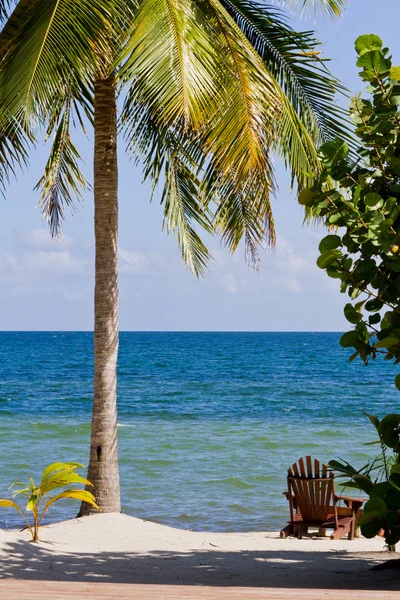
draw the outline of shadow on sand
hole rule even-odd
[[[153,552],[148,554],[132,553],[53,553],[51,543],[32,544],[24,541],[17,541],[4,544],[4,554],[0,561],[0,578],[13,578],[21,580],[47,580],[116,583],[129,583],[174,585],[179,584],[223,586],[282,587],[375,590],[400,590],[400,565],[393,569],[375,570],[371,568],[383,561],[399,556],[380,552],[360,555],[337,551],[324,552],[266,551],[220,552],[214,548],[210,551],[170,552]]]

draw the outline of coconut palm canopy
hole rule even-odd
[[[58,233],[67,208],[80,199],[87,184],[79,169],[80,155],[72,140],[73,129],[93,123],[93,80],[100,74],[105,77],[115,70],[121,101],[119,128],[126,141],[127,150],[143,165],[145,175],[156,185],[161,180],[164,222],[169,232],[176,232],[184,259],[197,275],[203,272],[210,256],[198,233],[198,225],[210,232],[218,230],[232,252],[244,236],[249,255],[254,261],[258,246],[265,240],[274,243],[275,235],[270,200],[274,187],[274,172],[271,157],[276,154],[282,157],[301,189],[308,174],[318,170],[316,149],[321,142],[338,135],[347,136],[342,113],[333,100],[336,92],[342,89],[318,54],[318,43],[312,31],[297,33],[289,27],[281,8],[249,0],[49,0],[0,0],[1,34],[0,117],[0,183],[4,186],[17,165],[26,161],[30,149],[43,129],[53,141],[45,172],[39,181],[40,205],[53,234]],[[346,0],[294,0],[284,3],[300,9],[323,7],[331,16],[339,13]]]
[[[248,0],[21,0],[17,3],[0,0],[3,25],[0,35],[0,181],[3,185],[18,165],[27,161],[31,147],[44,130],[52,142],[49,158],[38,186],[41,208],[53,234],[58,234],[67,207],[71,207],[88,185],[80,170],[80,155],[71,138],[75,127],[95,126],[93,184],[95,244],[94,395],[88,480],[93,483],[96,502],[102,512],[119,512],[121,508],[119,487],[116,396],[118,341],[118,197],[117,130],[125,137],[127,151],[143,165],[144,176],[162,185],[161,201],[166,229],[177,234],[183,259],[197,275],[204,272],[210,256],[198,232],[199,226],[209,232],[219,231],[229,249],[234,251],[244,236],[249,257],[256,262],[258,246],[265,240],[273,244],[275,235],[270,200],[274,187],[273,154],[281,155],[301,189],[310,174],[318,172],[317,145],[335,135],[346,136],[341,110],[334,103],[335,92],[341,88],[318,55],[317,42],[312,32],[297,34],[286,23],[281,10]],[[122,100],[118,125],[116,94]],[[83,515],[91,509],[87,503],[80,508]],[[335,0],[324,2],[331,10]]]

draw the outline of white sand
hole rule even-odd
[[[332,541],[328,538],[296,539],[280,539],[278,533],[205,533],[179,530],[120,514],[88,516],[42,528],[39,544],[29,543],[29,532],[0,531],[0,578],[9,577],[20,579],[41,579],[144,583],[223,585],[245,585],[275,587],[317,587],[381,589],[400,589],[399,567],[395,570],[370,570],[373,566],[398,556],[385,552],[383,538]]]

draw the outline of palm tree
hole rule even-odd
[[[4,19],[0,40],[0,159],[5,179],[26,156],[43,128],[53,141],[47,165],[37,186],[43,213],[53,234],[58,236],[65,211],[88,185],[79,169],[79,153],[71,139],[72,128],[94,126],[95,292],[94,350],[95,358],[93,415],[88,479],[94,483],[95,498],[102,512],[120,512],[117,440],[116,373],[118,346],[118,188],[117,133],[124,135],[128,152],[143,164],[144,174],[154,185],[163,180],[162,203],[166,229],[177,236],[183,259],[196,275],[202,275],[211,256],[198,234],[198,226],[209,232],[219,232],[230,251],[234,251],[244,236],[248,259],[257,263],[257,249],[265,240],[273,245],[275,236],[270,197],[274,190],[273,153],[282,157],[299,187],[303,188],[308,174],[318,171],[317,148],[322,141],[346,133],[341,111],[334,103],[335,92],[342,89],[319,56],[313,32],[295,33],[288,25],[281,10],[249,0],[18,0],[0,0],[0,18]],[[332,14],[339,14],[346,0],[293,0],[301,9],[323,7]],[[117,97],[123,98],[121,113],[117,120]],[[91,508],[83,505],[82,514]]]

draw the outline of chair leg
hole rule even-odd
[[[347,534],[349,534],[350,537],[351,528],[349,527],[338,527],[332,534],[330,537],[335,540],[341,539]]]
[[[297,534],[298,539],[302,539],[304,533],[305,534],[307,535],[308,531],[308,527],[303,525],[299,525],[297,530],[298,532],[298,536]]]
[[[293,534],[293,528],[292,524],[288,524],[285,528],[281,530],[280,534],[280,538],[285,539],[289,536]]]

